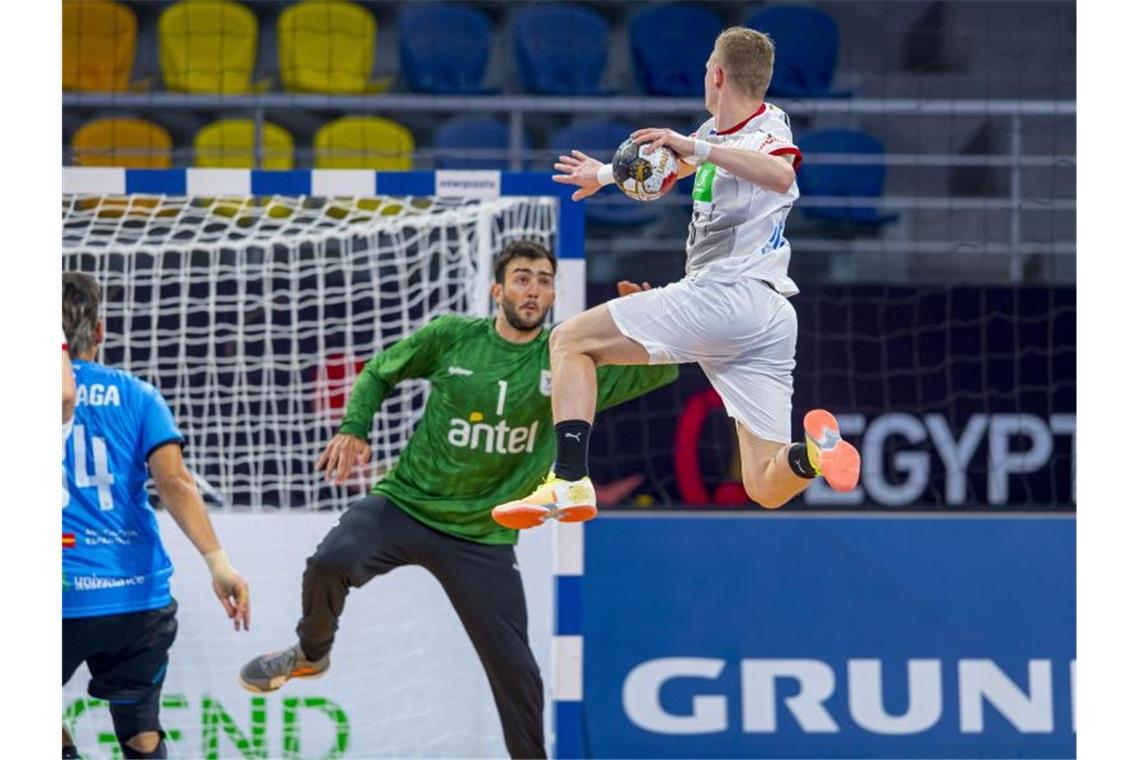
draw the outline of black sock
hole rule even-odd
[[[566,480],[576,480],[584,477],[588,474],[587,459],[591,424],[583,420],[568,420],[555,424],[556,442],[556,457],[553,470],[556,476]]]
[[[808,456],[807,447],[805,443],[796,443],[791,446],[788,452],[788,462],[791,470],[798,476],[805,479],[814,479],[816,474]]]

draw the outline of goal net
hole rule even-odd
[[[371,356],[441,313],[487,314],[492,255],[511,239],[528,238],[552,247],[559,204],[555,198],[509,197],[475,202],[410,196],[373,198],[104,196],[73,194],[63,196],[63,270],[90,272],[103,287],[106,336],[101,360],[152,382],[162,391],[187,439],[186,458],[208,500],[239,511],[273,508],[340,509],[392,465],[412,430],[428,392],[427,382],[402,383],[384,402],[373,424],[374,471],[360,474],[344,488],[331,487],[313,473],[314,461],[339,424],[355,374]]]

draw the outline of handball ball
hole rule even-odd
[[[638,201],[650,201],[658,199],[670,191],[677,181],[678,161],[676,154],[669,148],[665,146],[651,151],[649,143],[637,144],[630,138],[621,144],[613,156],[612,165],[615,182],[624,194]]]

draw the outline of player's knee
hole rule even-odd
[[[143,760],[167,758],[166,748],[161,732],[148,731],[136,734],[121,744],[124,757],[129,760],[137,758]]]
[[[321,547],[307,560],[307,571],[321,578],[342,578],[348,576],[351,572],[351,563],[346,560],[342,553],[328,550]]]
[[[746,493],[749,499],[766,509],[776,509],[786,504],[787,499],[784,495],[776,490],[763,478],[750,478],[746,477],[744,483]]]
[[[563,323],[555,326],[550,335],[549,340],[549,350],[552,354],[566,351],[573,343],[573,339],[572,330],[567,328],[567,324]]]

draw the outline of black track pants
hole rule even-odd
[[[510,755],[515,758],[545,758],[543,735],[543,690],[539,671],[528,643],[526,603],[513,545],[483,545],[453,537],[422,524],[383,497],[370,495],[348,509],[309,559],[303,576],[302,617],[296,630],[307,659],[318,660],[331,650],[339,618],[350,588],[359,588],[374,577],[404,565],[421,565],[439,580],[463,624],[488,675]]]

